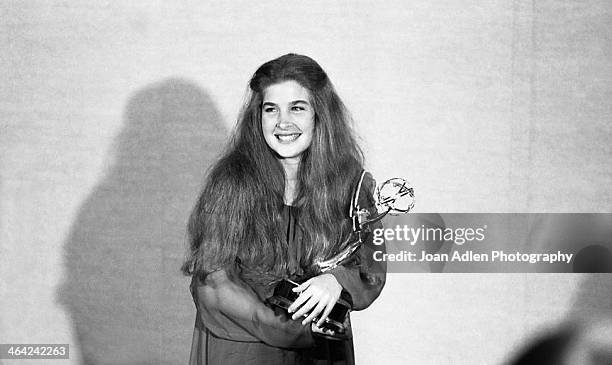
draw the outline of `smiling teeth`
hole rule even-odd
[[[277,135],[276,137],[282,142],[292,142],[296,140],[300,135],[301,134],[290,134],[286,135]]]

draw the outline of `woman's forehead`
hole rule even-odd
[[[278,104],[290,103],[298,101],[310,102],[310,92],[296,81],[292,80],[286,80],[272,84],[266,87],[263,92],[263,103],[268,102]]]

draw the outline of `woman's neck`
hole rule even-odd
[[[297,193],[298,183],[297,174],[299,166],[299,160],[289,159],[280,160],[284,170],[285,176],[285,183],[284,200],[286,205],[292,205],[296,197]]]

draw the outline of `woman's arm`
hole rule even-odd
[[[373,232],[382,228],[382,223],[379,221],[370,225],[363,239],[363,243],[357,252],[354,253],[352,260],[329,271],[351,296],[353,303],[353,310],[361,310],[366,308],[378,297],[384,286],[386,279],[386,261],[374,261],[374,252],[379,251],[385,252],[385,244],[383,240],[375,245],[373,242]],[[372,214],[377,214],[374,197],[376,186],[376,182],[370,173],[365,173],[358,198],[358,205],[360,209],[366,209]]]
[[[208,275],[203,283],[195,277],[192,279],[191,291],[198,310],[198,315],[207,328],[217,336],[238,341],[263,342],[271,346],[287,348],[310,347],[314,345],[310,325],[304,326],[299,322],[291,320],[288,316],[280,311],[276,312],[261,301],[253,290],[238,277],[230,276],[226,270],[218,270]]]
[[[366,233],[361,246],[353,255],[350,261],[324,273],[310,279],[292,290],[302,293],[289,308],[289,313],[293,313],[292,318],[296,320],[307,314],[302,323],[307,324],[315,317],[319,318],[317,325],[321,326],[340,296],[343,289],[350,294],[352,302],[352,310],[361,310],[367,308],[379,295],[386,281],[386,262],[373,260],[374,252],[379,251],[385,252],[384,242],[379,245],[374,245],[372,232]],[[381,228],[383,224],[377,223],[372,228]]]
[[[310,279],[293,290],[302,293],[290,307],[289,312],[295,311],[292,318],[297,319],[308,313],[303,323],[307,323],[315,317],[319,317],[318,325],[320,326],[329,313],[340,296],[342,288],[350,294],[353,304],[352,310],[361,310],[367,308],[379,295],[386,281],[386,261],[374,261],[374,253],[378,251],[385,252],[384,240],[374,246],[372,232],[383,227],[380,221],[370,225],[368,230],[363,233],[363,242],[361,246],[352,256],[350,261],[311,279]],[[374,195],[376,183],[370,174],[366,172],[358,199],[359,209],[367,209],[372,214],[376,214]]]
[[[366,308],[378,297],[384,286],[386,281],[386,261],[378,261],[374,260],[374,252],[379,251],[385,252],[385,247],[384,242],[379,245],[373,245],[373,232],[369,232],[364,238],[364,242],[357,252],[354,253],[355,257],[354,262],[350,262],[344,265],[341,265],[327,272],[333,275],[343,288],[350,294],[353,304],[352,310],[361,310]],[[378,222],[372,226],[372,231],[378,228],[382,228],[382,224]]]

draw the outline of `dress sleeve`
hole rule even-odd
[[[262,342],[275,347],[290,348],[311,347],[315,344],[311,332],[310,325],[303,326],[300,321],[291,320],[286,314],[268,307],[259,298],[252,288],[239,278],[222,269],[209,274],[202,283],[195,275],[191,284],[191,290],[198,312],[198,320],[210,330],[215,336],[237,341]]]
[[[378,297],[384,286],[386,279],[386,261],[374,261],[374,252],[379,251],[385,252],[385,248],[384,243],[378,246],[374,246],[372,242],[372,234],[368,233],[363,245],[353,254],[357,256],[355,260],[339,266],[329,271],[350,295],[353,303],[352,310],[361,310],[366,308]],[[382,224],[378,223],[380,229]]]
[[[361,310],[366,308],[378,297],[384,286],[386,279],[386,261],[374,261],[374,254],[377,250],[385,254],[385,245],[384,241],[375,245],[373,241],[373,231],[382,228],[382,223],[379,221],[371,225],[365,234],[361,247],[353,254],[353,258],[346,263],[333,269],[328,272],[334,276],[346,291],[350,294],[353,303],[352,310]],[[365,174],[362,190],[359,197],[359,206],[374,212],[375,210],[373,194],[374,194],[375,182],[370,173]]]

